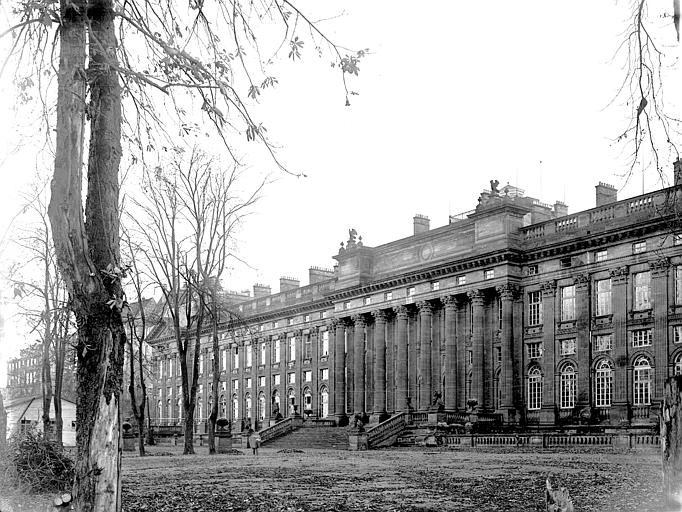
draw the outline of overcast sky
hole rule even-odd
[[[303,61],[293,63],[285,57],[277,66],[278,86],[264,94],[256,111],[279,147],[278,156],[291,170],[308,175],[298,179],[277,172],[263,156],[244,158],[250,173],[274,179],[239,233],[239,255],[251,268],[236,262],[224,285],[234,290],[250,289],[254,282],[269,284],[276,293],[280,276],[298,277],[306,285],[309,266],[332,267],[340,243],[348,238],[348,228],[355,228],[369,247],[411,235],[413,214],[428,215],[432,228],[447,224],[448,215],[475,208],[479,194],[493,179],[519,186],[544,202],[565,201],[572,212],[594,207],[594,185],[601,180],[616,185],[622,198],[660,187],[653,172],[637,175],[626,184],[627,156],[612,140],[625,128],[627,111],[620,101],[607,108],[623,78],[622,60],[611,61],[624,31],[629,2],[600,1],[552,2],[540,1],[436,2],[354,1],[328,2],[318,14],[319,2],[303,2],[312,19],[343,14],[320,25],[335,41],[353,49],[369,48],[371,53],[360,63],[360,76],[349,81],[349,88],[359,93],[346,108],[338,74],[329,67],[329,59],[317,59],[310,45],[304,46]],[[11,83],[5,77],[0,85],[0,165],[4,182],[0,190],[0,235],[21,206],[17,195],[41,161],[32,147],[17,150],[18,133],[31,130],[16,113]],[[11,325],[11,308],[5,304],[5,338],[0,349],[0,386],[4,384],[5,357],[16,352],[21,338]],[[671,57],[681,56],[670,18],[656,18],[653,24],[663,33],[662,48]],[[668,105],[682,105],[679,64],[675,60],[665,90]],[[12,251],[7,240],[0,249],[5,260]],[[664,163],[670,176],[672,159],[664,152]]]

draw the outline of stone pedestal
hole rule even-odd
[[[368,437],[366,431],[351,431],[349,434],[349,450],[354,451],[363,451],[369,449],[368,444]]]
[[[215,439],[216,451],[219,453],[226,453],[232,449],[232,437],[231,433],[227,432],[215,432]]]
[[[138,444],[138,438],[131,434],[123,434],[123,448],[122,446],[123,451],[135,451]]]
[[[427,414],[427,422],[428,426],[432,427],[437,425],[438,423],[442,423],[446,422],[446,416],[445,412],[433,411],[429,411]]]

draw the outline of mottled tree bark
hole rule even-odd
[[[668,510],[677,510],[682,502],[682,375],[669,378],[665,381],[660,424],[664,491],[666,498],[666,505]]]
[[[120,89],[116,72],[116,43],[112,0],[101,0],[87,3],[82,0],[60,0],[60,56],[58,81],[56,157],[49,214],[58,262],[70,294],[78,328],[77,357],[77,452],[76,475],[73,489],[75,511],[119,511],[121,507],[120,464],[120,430],[119,401],[122,384],[123,353],[125,338],[119,307],[114,301],[122,297],[118,270],[119,261],[118,172],[120,156]],[[82,206],[82,173],[86,79],[90,87],[89,115],[91,120],[91,137],[89,149],[85,221]],[[87,47],[89,68],[84,71]]]

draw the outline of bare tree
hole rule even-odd
[[[37,333],[41,346],[41,383],[43,431],[46,437],[52,438],[61,445],[63,425],[61,402],[65,355],[69,334],[70,314],[66,289],[57,266],[46,207],[41,187],[35,187],[23,210],[30,218],[22,228],[16,242],[22,250],[22,262],[12,267],[9,279],[15,290],[15,296],[20,300],[19,305],[31,333]],[[55,411],[55,428],[53,433],[50,414],[53,399]],[[55,382],[52,387],[52,374],[53,370]]]
[[[217,167],[216,163],[194,148],[184,163],[180,154],[168,172],[158,168],[147,179],[148,202],[138,204],[145,215],[134,215],[140,235],[145,238],[145,255],[147,271],[154,282],[162,291],[170,316],[179,358],[183,397],[184,453],[194,453],[193,442],[194,419],[202,337],[207,329],[212,337],[213,365],[213,406],[209,417],[210,425],[209,436],[211,453],[215,451],[213,436],[218,407],[217,392],[220,376],[218,338],[218,328],[221,321],[219,282],[231,253],[233,232],[248,207],[254,204],[262,184],[244,200],[236,193],[237,171],[227,172]]]

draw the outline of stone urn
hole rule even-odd
[[[127,421],[123,422],[121,426],[123,431],[123,451],[135,451],[137,442],[137,438],[134,434],[132,430],[132,425]]]
[[[232,442],[231,423],[229,419],[222,417],[217,419],[216,424],[218,428],[215,432],[215,437],[216,451],[219,453],[226,453],[232,449]]]

